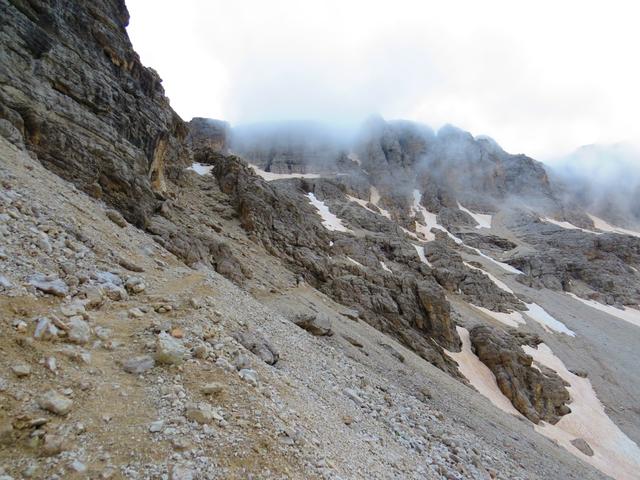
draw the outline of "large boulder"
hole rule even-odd
[[[280,357],[279,353],[274,346],[260,335],[256,333],[243,332],[237,332],[233,334],[233,338],[247,349],[266,363],[270,365],[275,365]]]
[[[520,343],[523,339],[496,328],[483,325],[477,325],[470,330],[470,339],[473,350],[478,357],[493,373],[499,388],[506,397],[511,401],[515,408],[535,424],[542,420],[554,424],[564,415],[571,411],[567,405],[570,401],[570,395],[566,388],[568,386],[554,371],[542,366],[534,367],[532,357],[526,354],[522,348]],[[527,341],[539,342],[539,340],[528,338]]]
[[[331,320],[327,314],[318,312],[320,313],[302,313],[297,315],[293,320],[295,324],[312,334],[316,336],[321,336],[332,335]]]

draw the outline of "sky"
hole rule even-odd
[[[554,159],[587,144],[625,141],[640,144],[640,64],[638,60],[640,3],[632,0],[445,1],[415,0],[374,1],[344,0],[180,0],[126,0],[131,16],[128,33],[143,63],[158,71],[172,106],[185,121],[197,116],[227,120],[233,125],[267,121],[315,120],[341,126],[354,126],[371,115],[418,121],[436,128],[450,123],[478,135],[489,135],[510,153],[525,153],[541,160]]]

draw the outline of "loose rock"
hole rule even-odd
[[[60,394],[54,390],[49,390],[38,399],[38,405],[42,408],[55,414],[63,416],[69,413],[73,405],[73,401],[70,399]]]
[[[123,228],[127,226],[127,223],[123,216],[118,212],[114,210],[107,210],[105,213],[108,218],[114,223],[119,226]]]
[[[301,314],[294,318],[294,323],[314,335],[319,336],[332,335],[331,322],[327,314],[321,313],[316,314]]]
[[[156,348],[155,359],[158,363],[167,364],[179,364],[183,362],[188,355],[188,351],[179,340],[172,337],[164,332],[161,332],[156,339]]]
[[[127,359],[123,364],[123,368],[126,372],[134,374],[140,374],[150,370],[155,366],[155,362],[154,358],[148,355],[143,355]]]

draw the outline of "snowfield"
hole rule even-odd
[[[495,406],[507,413],[522,417],[509,400],[502,392],[497,385],[495,377],[489,368],[472,352],[471,347],[468,330],[458,326],[456,328],[462,342],[462,347],[461,352],[453,352],[445,351],[448,356],[458,363],[460,372],[471,384],[481,394],[491,401]]]
[[[420,203],[421,198],[421,194],[419,190],[415,189],[413,192],[413,198],[414,200],[412,208],[415,217],[420,213],[421,213],[424,218],[425,224],[422,224],[416,221],[415,223],[416,227],[416,232],[421,233],[427,241],[431,241],[435,240],[435,236],[431,231],[432,227],[446,232],[445,228],[437,223],[437,215],[427,211]]]
[[[213,166],[211,165],[205,165],[200,163],[194,162],[191,166],[187,168],[187,170],[191,170],[198,174],[198,175],[203,176],[209,174],[213,168]]]
[[[496,260],[480,251],[479,249],[465,245],[468,248],[476,252],[480,256],[486,259],[500,267],[502,269],[509,273],[516,274],[523,274],[523,272],[516,268],[504,262]]]
[[[576,230],[580,230],[584,232],[599,235],[601,233],[586,229],[581,228],[574,225],[569,222],[555,220],[551,218],[547,217],[542,217],[539,219],[546,223],[549,223],[560,227],[565,229]]]
[[[386,209],[382,208],[379,204],[381,197],[378,190],[374,187],[371,187],[370,192],[370,202],[378,208],[383,216],[389,219],[391,219],[391,215]]]
[[[317,209],[318,213],[322,218],[322,224],[326,229],[331,231],[350,232],[350,230],[344,226],[341,220],[337,216],[330,212],[328,206],[322,201],[318,200],[312,192],[310,192],[306,195],[309,199],[311,204]]]
[[[504,324],[512,327],[517,328],[521,325],[527,324],[523,316],[521,312],[517,311],[513,311],[509,313],[500,312],[496,312],[473,304],[471,304],[474,308],[496,320]]]
[[[640,310],[629,308],[620,309],[610,305],[605,305],[596,301],[583,299],[572,293],[568,293],[569,296],[591,307],[640,327]]]
[[[640,469],[640,449],[637,444],[627,437],[606,414],[603,406],[597,397],[589,379],[580,377],[568,371],[563,362],[543,343],[536,349],[529,346],[523,346],[524,351],[533,357],[534,361],[556,371],[561,378],[571,385],[567,388],[571,397],[571,413],[562,417],[558,423],[552,425],[542,422],[534,427],[536,431],[554,440],[570,452],[607,474],[619,480],[637,480]],[[570,443],[577,438],[582,438],[588,443],[594,452],[593,456],[587,456]]]
[[[457,205],[460,210],[470,215],[478,224],[475,228],[483,228],[490,229],[492,222],[492,215],[484,214],[478,214],[471,211],[465,208],[458,202]]]
[[[640,448],[619,429],[607,415],[593,388],[589,379],[580,377],[568,371],[563,362],[544,343],[535,348],[523,346],[524,352],[533,357],[534,361],[557,372],[560,377],[571,385],[567,387],[571,398],[571,413],[564,416],[554,425],[543,422],[532,427],[538,432],[556,442],[577,457],[587,462],[604,473],[620,480],[637,480],[640,469]],[[489,368],[481,362],[471,349],[469,333],[466,329],[458,326],[457,330],[462,342],[462,351],[457,353],[445,350],[446,354],[457,363],[462,374],[476,390],[502,411],[524,419],[498,387],[495,377]],[[594,456],[587,456],[570,443],[576,439],[584,439],[594,452]]]
[[[361,268],[365,268],[364,265],[348,256],[347,257],[348,261],[349,261],[353,264]]]
[[[277,173],[267,172],[261,169],[254,165],[250,164],[249,166],[260,176],[267,181],[271,181],[283,179],[300,178],[307,178],[311,179],[316,178],[321,178],[321,174],[315,174],[311,173],[305,174],[298,173],[282,174]]]
[[[468,246],[459,238],[451,233],[444,227],[437,222],[437,215],[427,211],[420,203],[421,195],[420,190],[414,189],[413,194],[414,201],[412,208],[415,216],[419,213],[423,215],[426,224],[422,224],[416,221],[416,232],[421,233],[425,239],[420,239],[417,235],[403,228],[403,231],[413,237],[423,241],[431,241],[435,240],[435,236],[431,231],[433,227],[444,232],[458,245],[463,245],[476,253],[482,257],[490,261],[509,273],[518,274],[522,274],[522,272],[508,264],[494,259],[483,253],[477,248]]]
[[[608,223],[602,219],[593,215],[588,214],[594,223],[594,225],[596,228],[605,232],[614,233],[633,236],[640,237],[640,232],[613,226]]]
[[[424,249],[425,248],[420,245],[415,245],[416,244],[413,245],[416,251],[421,262],[431,267],[432,265],[428,260],[425,254]]]
[[[526,316],[539,323],[546,330],[565,334],[572,337],[577,335],[562,322],[556,319],[540,306],[534,303],[526,303],[527,308],[528,310],[524,312]]]

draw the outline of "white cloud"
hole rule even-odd
[[[227,119],[233,123],[300,118],[350,123],[376,112],[388,118],[408,118],[438,126],[449,122],[478,134],[489,134],[511,152],[523,152],[546,159],[591,142],[640,141],[637,113],[640,107],[640,63],[636,61],[640,30],[635,25],[640,9],[636,2],[612,0],[606,2],[577,0],[522,2],[493,0],[477,1],[310,1],[282,0],[266,1],[128,0],[128,6],[132,16],[129,34],[144,63],[159,71],[173,106],[185,119],[198,115]]]

